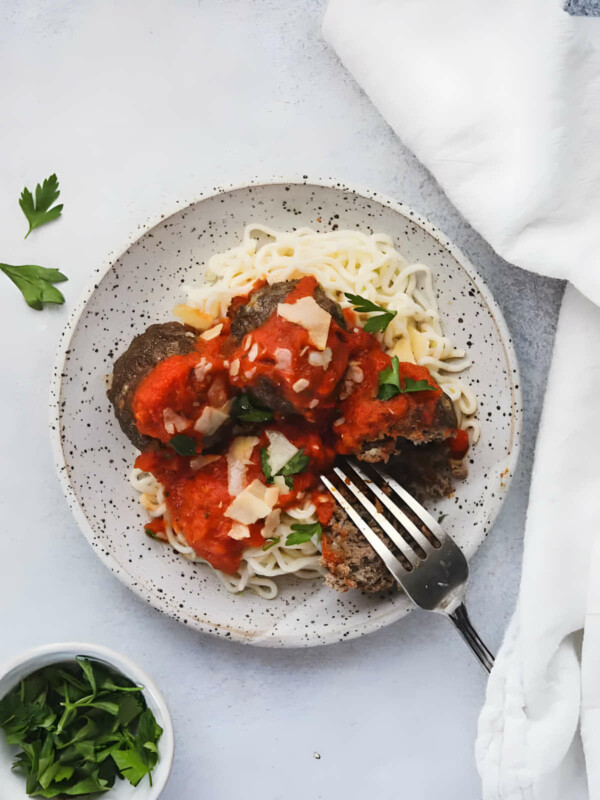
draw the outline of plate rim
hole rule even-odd
[[[490,289],[471,261],[450,238],[410,206],[382,192],[335,178],[314,178],[304,174],[291,176],[283,175],[255,176],[245,181],[221,184],[202,191],[189,200],[175,202],[169,211],[151,215],[126,237],[125,244],[110,251],[100,266],[95,268],[61,332],[52,369],[49,391],[49,429],[52,454],[60,485],[68,506],[81,532],[94,553],[126,587],[157,611],[179,621],[166,604],[150,602],[139,584],[121,565],[110,552],[93,546],[94,532],[72,486],[61,437],[61,398],[64,368],[72,339],[84,310],[99,284],[130,247],[155,227],[176,214],[200,202],[226,193],[265,186],[288,185],[314,186],[354,194],[366,200],[378,202],[418,225],[453,256],[466,273],[487,305],[511,371],[510,379],[511,405],[518,412],[511,417],[510,448],[505,460],[510,474],[504,479],[506,489],[502,501],[488,518],[486,534],[476,547],[477,551],[490,531],[507,497],[517,466],[523,422],[523,402],[519,365],[511,334],[503,314]],[[413,609],[399,606],[382,620],[372,618],[368,627],[359,623],[342,637],[338,634],[309,641],[298,641],[281,637],[266,639],[228,628],[224,637],[216,631],[217,623],[206,624],[192,618],[187,626],[197,631],[255,646],[285,648],[319,646],[357,638],[392,624],[407,615]]]

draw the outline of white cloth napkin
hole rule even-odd
[[[595,412],[600,391],[600,309],[592,303],[600,303],[600,19],[568,16],[555,0],[330,0],[324,23],[324,35],[394,129],[436,177],[454,204],[503,257],[523,267],[569,280],[590,299],[569,285],[564,299],[538,441],[525,538],[523,572],[519,602],[489,682],[486,703],[480,718],[476,754],[486,800],[600,800],[600,548],[595,507],[600,429]]]

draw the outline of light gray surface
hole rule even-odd
[[[176,2],[41,0],[29,3],[5,0],[0,9],[0,104],[3,116],[0,157],[0,261],[61,267],[71,278],[64,291],[71,307],[96,266],[121,247],[140,222],[192,197],[202,188],[263,173],[338,175],[351,182],[377,188],[413,206],[454,239],[483,274],[506,315],[521,360],[526,414],[520,469],[499,520],[474,560],[469,602],[474,620],[492,648],[498,646],[516,598],[529,476],[561,285],[506,265],[462,220],[427,173],[406,150],[320,40],[318,25],[325,3],[306,0],[213,0]],[[374,796],[386,800],[403,794],[413,800],[478,800],[479,786],[472,754],[476,722],[485,687],[483,672],[445,620],[416,614],[367,639],[306,651],[258,650],[196,635],[143,605],[101,565],[75,526],[54,476],[47,436],[47,385],[54,349],[68,309],[31,312],[4,277],[0,293],[3,340],[1,503],[3,527],[0,567],[0,660],[37,643],[86,638],[118,649],[140,661],[156,678],[172,710],[177,740],[176,761],[164,800],[214,800],[241,796],[266,800]],[[20,190],[57,171],[63,190],[65,218],[22,239],[27,226],[16,203]]]

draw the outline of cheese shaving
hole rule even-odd
[[[304,297],[294,303],[283,303],[277,305],[277,312],[281,317],[306,329],[311,343],[318,350],[325,351],[332,316],[317,304],[313,297]]]

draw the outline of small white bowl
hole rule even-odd
[[[174,736],[171,718],[165,702],[156,684],[148,674],[130,659],[108,648],[99,645],[69,642],[41,646],[20,655],[0,668],[0,699],[24,678],[43,667],[60,662],[72,661],[80,655],[102,662],[144,688],[143,694],[148,706],[152,711],[163,732],[158,744],[159,760],[152,774],[152,787],[146,777],[135,788],[127,780],[117,780],[113,789],[100,795],[108,800],[157,800],[165,787],[171,770],[174,751]],[[4,734],[0,729],[0,797],[12,800],[27,799],[24,777],[11,771],[11,766],[19,747],[7,744]]]

